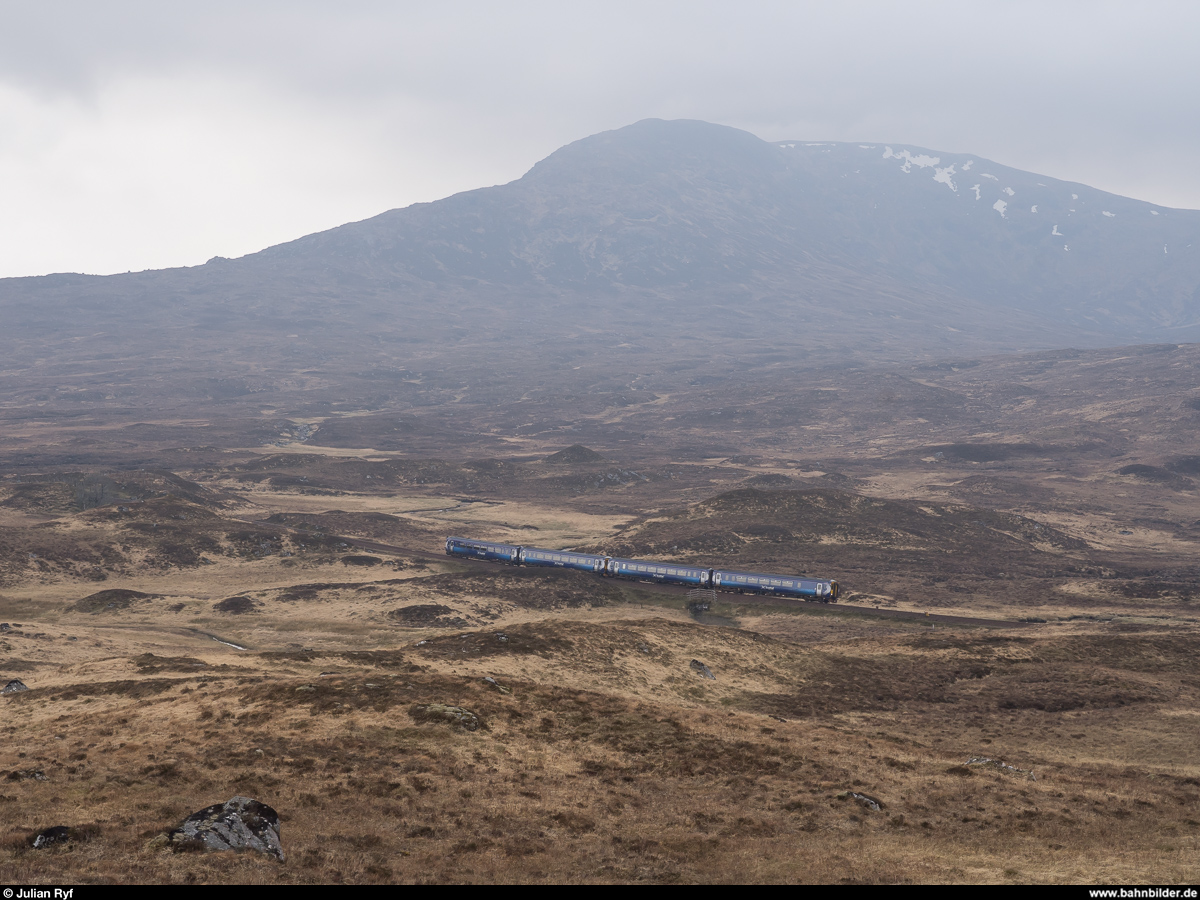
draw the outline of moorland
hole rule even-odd
[[[0,374],[0,680],[29,688],[0,696],[0,870],[19,883],[644,882],[1196,882],[1200,604],[1199,345],[1164,344],[845,364],[834,357],[671,352],[634,338],[597,356],[555,338],[534,355],[429,354],[419,343],[388,367],[375,347],[341,355],[299,339],[294,353],[276,343],[234,373],[210,363],[214,355],[138,355],[100,335],[49,365],[14,353]],[[447,534],[837,578],[845,591],[837,606],[720,594],[699,605],[686,592],[582,575],[449,560],[441,550]],[[240,793],[279,810],[285,857],[165,852],[153,839],[191,812]],[[34,851],[29,835],[54,824],[71,828],[70,842]]]

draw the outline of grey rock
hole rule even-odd
[[[26,841],[32,849],[44,849],[51,846],[68,843],[74,836],[71,828],[59,825],[43,829],[30,836]]]
[[[0,694],[8,694],[30,690],[27,686],[19,680],[14,679],[10,681],[0,690]]]
[[[881,800],[865,794],[851,791],[838,796],[847,799],[852,799],[860,805],[873,811],[880,811],[885,805]]]
[[[501,685],[493,676],[487,676],[482,679],[484,683],[496,688],[498,690],[503,694],[508,694],[512,692],[508,687]]]
[[[1037,780],[1036,776],[1032,770],[1025,770],[1003,762],[1003,761],[985,757],[972,757],[966,761],[965,766],[989,766],[1007,774],[1023,776],[1035,781]]]
[[[703,663],[698,660],[694,659],[690,661],[690,668],[699,674],[701,677],[712,680],[716,680],[715,676],[709,668]]]
[[[45,781],[49,780],[42,770],[28,769],[30,770],[12,770],[5,775],[5,779],[9,781],[19,781],[28,780]]]
[[[410,714],[415,721],[422,722],[439,722],[456,726],[468,731],[474,732],[486,725],[476,713],[461,707],[438,704],[427,705],[414,705],[410,710]]]
[[[281,861],[285,859],[281,844],[279,815],[273,808],[251,798],[236,796],[222,804],[216,804],[191,814],[178,826],[165,834],[171,849],[178,851],[201,850],[211,851],[234,850],[251,850],[272,856]]]

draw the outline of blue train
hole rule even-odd
[[[533,567],[556,567],[645,582],[663,583],[731,592],[785,596],[828,603],[837,601],[840,591],[838,581],[697,567],[667,562],[618,558],[559,550],[550,550],[448,536],[445,546],[447,555]]]

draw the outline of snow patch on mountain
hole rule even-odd
[[[888,145],[883,155],[883,159],[903,159],[902,171],[907,173],[912,171],[912,166],[915,165],[920,168],[935,167],[940,161],[940,157],[933,157],[926,154],[921,154],[914,156],[906,149],[896,153]]]
[[[955,173],[955,166],[951,165],[943,168],[935,168],[935,174],[932,179],[936,182],[945,184],[956,194],[958,190],[952,179]]]

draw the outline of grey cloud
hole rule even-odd
[[[517,175],[561,144],[647,117],[694,118],[734,125],[769,139],[890,141],[983,155],[1004,163],[1171,205],[1200,207],[1200,178],[1191,161],[1200,131],[1200,72],[1191,43],[1200,31],[1200,8],[1179,3],[837,3],[347,3],[213,2],[201,4],[47,2],[3,4],[5,27],[0,34],[0,86],[95,107],[118,82],[166,80],[247,84],[253,97],[274,96],[302,111],[316,133],[356,122],[357,131],[378,144],[365,156],[379,161],[401,150],[438,168],[428,180],[464,189]]]

